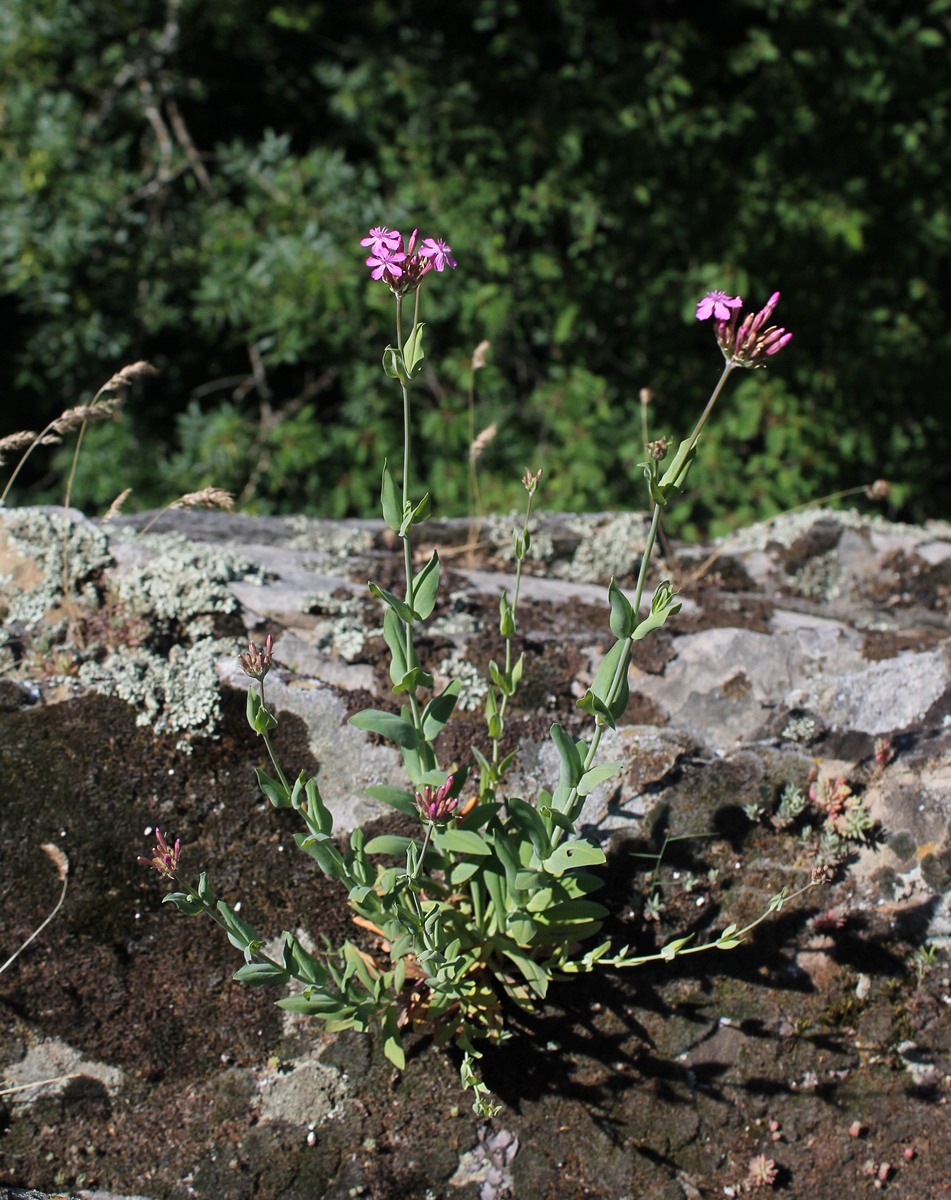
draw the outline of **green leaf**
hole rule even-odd
[[[328,877],[341,879],[346,876],[347,870],[343,859],[335,843],[331,838],[324,836],[297,832],[293,836],[298,847],[317,861],[321,869]]]
[[[367,854],[379,854],[404,856],[408,845],[413,839],[405,836],[395,835],[379,835],[366,843],[365,850]]]
[[[285,997],[276,1001],[276,1005],[287,1011],[308,1015],[317,1015],[325,1017],[354,1011],[354,1007],[347,1004],[338,997],[318,992],[308,995]]]
[[[388,607],[384,612],[383,629],[383,635],[391,656],[389,671],[391,680],[395,685],[400,685],[409,670],[406,654],[405,627],[394,610]]]
[[[403,358],[407,375],[411,379],[416,377],[422,368],[424,353],[422,347],[422,333],[426,323],[421,322],[415,325],[404,343],[403,350]]]
[[[509,602],[507,594],[504,590],[501,594],[499,603],[500,613],[500,625],[499,623],[500,635],[504,638],[509,638],[515,635],[516,631],[516,625],[514,612]]]
[[[695,443],[692,447],[690,438],[682,440],[675,455],[656,487],[656,494],[653,499],[662,504],[666,504],[673,489],[682,490],[689,470],[697,455],[697,447]]]
[[[291,807],[291,796],[284,784],[270,776],[260,768],[254,768],[259,788],[274,808],[282,808]]]
[[[692,934],[682,938],[678,939],[662,947],[660,953],[664,961],[672,961],[679,953],[692,939]]]
[[[575,740],[563,730],[561,726],[556,723],[551,726],[550,733],[551,738],[555,745],[561,761],[561,783],[570,788],[574,788],[580,780],[583,773],[583,767],[581,757]]]
[[[290,974],[285,970],[269,963],[252,962],[244,965],[235,972],[232,978],[236,981],[254,984],[263,984],[281,982],[287,982]]]
[[[584,839],[576,839],[563,842],[546,859],[543,864],[544,869],[555,875],[559,875],[570,868],[600,865],[606,861],[605,854],[600,847]]]
[[[362,729],[374,732],[398,745],[412,749],[418,745],[418,736],[415,727],[401,715],[374,709],[368,709],[359,712],[350,718],[350,724]]]
[[[658,586],[652,599],[650,614],[641,622],[637,626],[632,636],[634,641],[642,640],[651,631],[663,625],[668,617],[679,612],[683,603],[675,599],[675,594],[669,581],[664,580]]]
[[[513,913],[506,919],[506,929],[519,945],[526,945],[530,944],[538,930],[538,926],[533,918],[523,913]]]
[[[518,968],[534,992],[542,999],[546,996],[549,983],[548,973],[532,958],[516,949],[503,946],[502,951]]]
[[[253,685],[248,691],[246,710],[248,722],[251,728],[260,735],[268,733],[277,726],[278,722],[275,716],[270,712],[262,701],[259,693]]]
[[[413,509],[408,504],[399,528],[400,537],[404,537],[407,531],[415,524],[426,520],[430,512],[430,496],[428,491]]]
[[[433,842],[438,849],[455,853],[482,856],[489,856],[492,852],[491,847],[476,831],[456,828],[438,828],[433,837]]]
[[[204,906],[199,898],[191,893],[176,892],[167,894],[163,899],[161,903],[172,903],[184,914],[188,916],[196,916],[204,912]]]
[[[608,651],[601,663],[590,688],[592,695],[603,704],[610,716],[612,726],[623,714],[627,707],[629,696],[628,673],[627,668],[630,651],[630,642],[626,639],[621,639]],[[611,692],[616,672],[621,673],[612,699]]]
[[[416,665],[396,682],[392,690],[394,695],[399,695],[409,692],[415,692],[420,688],[432,688],[434,683],[433,676],[424,670],[421,666]]]
[[[309,984],[322,985],[326,979],[327,973],[324,967],[315,957],[305,950],[298,939],[291,933],[286,930],[283,934],[284,946],[283,958],[285,967],[291,972],[296,980]]]
[[[450,875],[450,881],[455,888],[466,882],[480,869],[481,864],[470,860],[464,860],[456,863],[452,869]]]
[[[636,623],[635,615],[632,606],[618,586],[613,576],[609,586],[608,596],[610,607],[610,629],[617,639],[627,639],[633,634]]]
[[[387,785],[373,785],[366,789],[367,795],[388,805],[409,816],[418,816],[418,810],[412,793]]]
[[[442,693],[430,700],[422,714],[422,727],[424,737],[431,742],[435,739],[448,722],[455,707],[461,688],[461,681],[457,679],[450,682]]]
[[[369,581],[368,586],[371,593],[384,601],[393,612],[406,624],[413,624],[415,617],[413,611],[407,604],[392,593]]]
[[[600,723],[608,725],[612,729],[616,729],[616,721],[607,706],[588,689],[583,696],[577,702],[578,707],[583,711],[596,718]]]
[[[383,369],[388,377],[398,379],[405,380],[406,376],[404,363],[402,357],[397,349],[391,346],[386,346],[383,357]]]
[[[587,922],[593,920],[601,920],[609,914],[609,910],[597,902],[585,899],[573,898],[553,905],[543,910],[539,915],[547,922],[565,924]]]
[[[578,792],[580,796],[586,796],[601,783],[615,775],[624,764],[620,762],[610,762],[596,766],[584,774],[578,784]]]
[[[334,823],[332,814],[326,807],[319,793],[316,781],[313,777],[306,781],[305,792],[307,803],[307,821],[309,826],[315,827],[317,832],[327,835],[332,833]]]
[[[384,1035],[384,1053],[386,1057],[396,1068],[402,1071],[405,1067],[405,1053],[403,1048],[397,1023],[396,1008],[390,1007],[384,1011],[381,1022]]]
[[[543,861],[551,852],[551,844],[550,833],[543,819],[535,807],[516,797],[511,797],[508,801],[508,805],[513,818],[523,830],[527,832],[538,860]]]
[[[413,607],[416,617],[420,620],[426,620],[431,614],[435,606],[439,583],[439,563],[438,554],[434,551],[430,559],[414,579],[413,590]]]
[[[402,504],[396,483],[385,459],[384,461],[381,490],[381,505],[384,519],[391,530],[398,531],[400,527],[402,516]]]

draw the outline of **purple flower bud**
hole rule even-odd
[[[434,789],[429,785],[425,785],[421,792],[416,791],[416,801],[421,815],[424,819],[434,823],[442,823],[448,820],[458,805],[458,797],[449,796],[455,776],[450,775],[438,788]]]

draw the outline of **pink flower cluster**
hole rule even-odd
[[[160,874],[168,878],[174,877],[178,867],[181,850],[181,839],[176,839],[173,847],[169,847],[165,837],[159,828],[155,828],[155,835],[157,843],[153,850],[153,858],[138,857],[138,862],[148,867],[156,869]]]
[[[394,293],[399,295],[415,291],[426,274],[433,270],[441,272],[448,267],[454,270],[457,264],[451,253],[451,247],[441,239],[427,238],[419,240],[418,229],[414,229],[407,242],[399,231],[379,226],[371,228],[360,244],[370,250],[365,264],[371,269],[372,278],[386,283]]]
[[[778,353],[794,336],[784,328],[767,324],[780,298],[780,292],[775,292],[760,312],[747,314],[737,328],[738,310],[743,306],[742,298],[729,296],[722,291],[711,291],[698,304],[696,314],[698,320],[714,318],[717,341],[727,361],[735,366],[753,368],[766,366],[766,359]]]
[[[250,641],[248,645],[248,654],[238,656],[238,662],[244,672],[253,679],[263,680],[271,668],[273,651],[273,636],[268,632],[263,650],[259,651],[254,642]]]
[[[458,805],[458,797],[449,796],[455,778],[451,774],[442,785],[435,789],[426,784],[421,791],[416,791],[416,800],[421,816],[426,820],[436,823],[442,823],[448,820]]]

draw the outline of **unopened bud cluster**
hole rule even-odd
[[[767,324],[780,298],[780,292],[774,292],[760,312],[747,314],[738,326],[738,312],[743,303],[741,297],[731,297],[722,292],[712,291],[698,303],[696,315],[699,321],[714,317],[716,338],[724,357],[730,365],[751,368],[764,367],[767,359],[780,351],[791,341],[793,335],[784,328]]]
[[[436,823],[443,823],[447,821],[455,810],[458,804],[458,797],[449,796],[455,776],[450,775],[441,786],[434,789],[429,785],[425,785],[422,790],[416,792],[416,800],[421,816],[426,820]]]
[[[253,641],[249,641],[247,654],[239,656],[238,661],[244,672],[250,677],[257,680],[263,680],[272,666],[273,638],[270,632],[266,637],[263,651],[259,651]]]
[[[159,828],[155,828],[156,845],[153,849],[153,858],[138,857],[138,861],[147,867],[156,869],[160,874],[168,878],[173,877],[178,867],[181,850],[181,839],[176,839],[173,847],[169,847],[165,837]]]

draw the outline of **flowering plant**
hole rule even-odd
[[[681,604],[669,581],[662,581],[645,603],[647,574],[663,511],[683,485],[696,455],[701,431],[731,370],[758,366],[789,343],[790,334],[766,325],[779,296],[735,327],[742,300],[713,291],[698,305],[698,319],[715,318],[716,337],[727,359],[723,374],[691,435],[680,443],[665,470],[667,439],[652,441],[639,468],[646,481],[653,513],[631,599],[612,578],[608,591],[609,623],[613,640],[579,705],[590,721],[589,734],[577,739],[556,722],[549,731],[561,764],[558,784],[529,798],[511,794],[505,783],[516,753],[501,753],[507,709],[523,678],[524,655],[515,656],[521,571],[531,543],[530,514],[541,472],[525,471],[526,515],[514,537],[515,575],[513,595],[501,594],[499,632],[505,655],[490,664],[483,745],[472,747],[472,761],[448,772],[439,761],[438,740],[456,705],[462,684],[453,679],[439,692],[417,652],[418,631],[435,609],[441,569],[437,552],[419,566],[413,554],[413,529],[429,515],[429,497],[412,494],[411,386],[423,366],[420,286],[429,275],[457,267],[446,242],[376,226],[363,240],[372,279],[388,286],[396,301],[396,341],[383,352],[384,371],[400,384],[405,422],[400,483],[387,462],[382,468],[381,503],[384,521],[402,542],[405,587],[399,596],[372,582],[369,589],[383,604],[383,628],[398,711],[368,708],[351,721],[400,748],[409,787],[372,787],[369,794],[420,822],[422,837],[386,835],[367,840],[357,828],[344,849],[333,837],[333,817],[312,777],[287,778],[269,738],[278,720],[267,704],[265,683],[275,649],[270,635],[261,651],[252,642],[239,662],[253,681],[248,693],[247,720],[264,741],[274,773],[257,769],[258,784],[272,805],[298,812],[304,827],[294,838],[326,875],[341,882],[360,924],[378,937],[379,952],[370,956],[348,940],[332,955],[315,956],[290,932],[283,933],[279,952],[269,952],[258,933],[215,895],[207,877],[166,897],[185,913],[211,915],[246,959],[234,978],[250,983],[298,984],[300,990],[277,1001],[285,1009],[318,1017],[328,1030],[381,1028],[385,1053],[399,1068],[406,1064],[402,1038],[413,1026],[431,1029],[438,1044],[454,1043],[462,1052],[462,1079],[475,1092],[475,1110],[486,1115],[496,1111],[475,1068],[478,1039],[505,1037],[504,1002],[530,1009],[545,998],[550,982],[602,966],[624,967],[742,943],[751,929],[790,898],[785,891],[772,898],[763,914],[742,929],[730,924],[714,941],[698,947],[683,937],[646,956],[595,939],[608,912],[595,898],[605,851],[577,831],[586,796],[620,769],[621,763],[598,761],[604,729],[614,728],[626,710],[632,647],[678,612]],[[158,846],[147,863],[167,877],[177,877],[180,847],[157,833]],[[413,326],[404,329],[403,302],[414,297]]]

